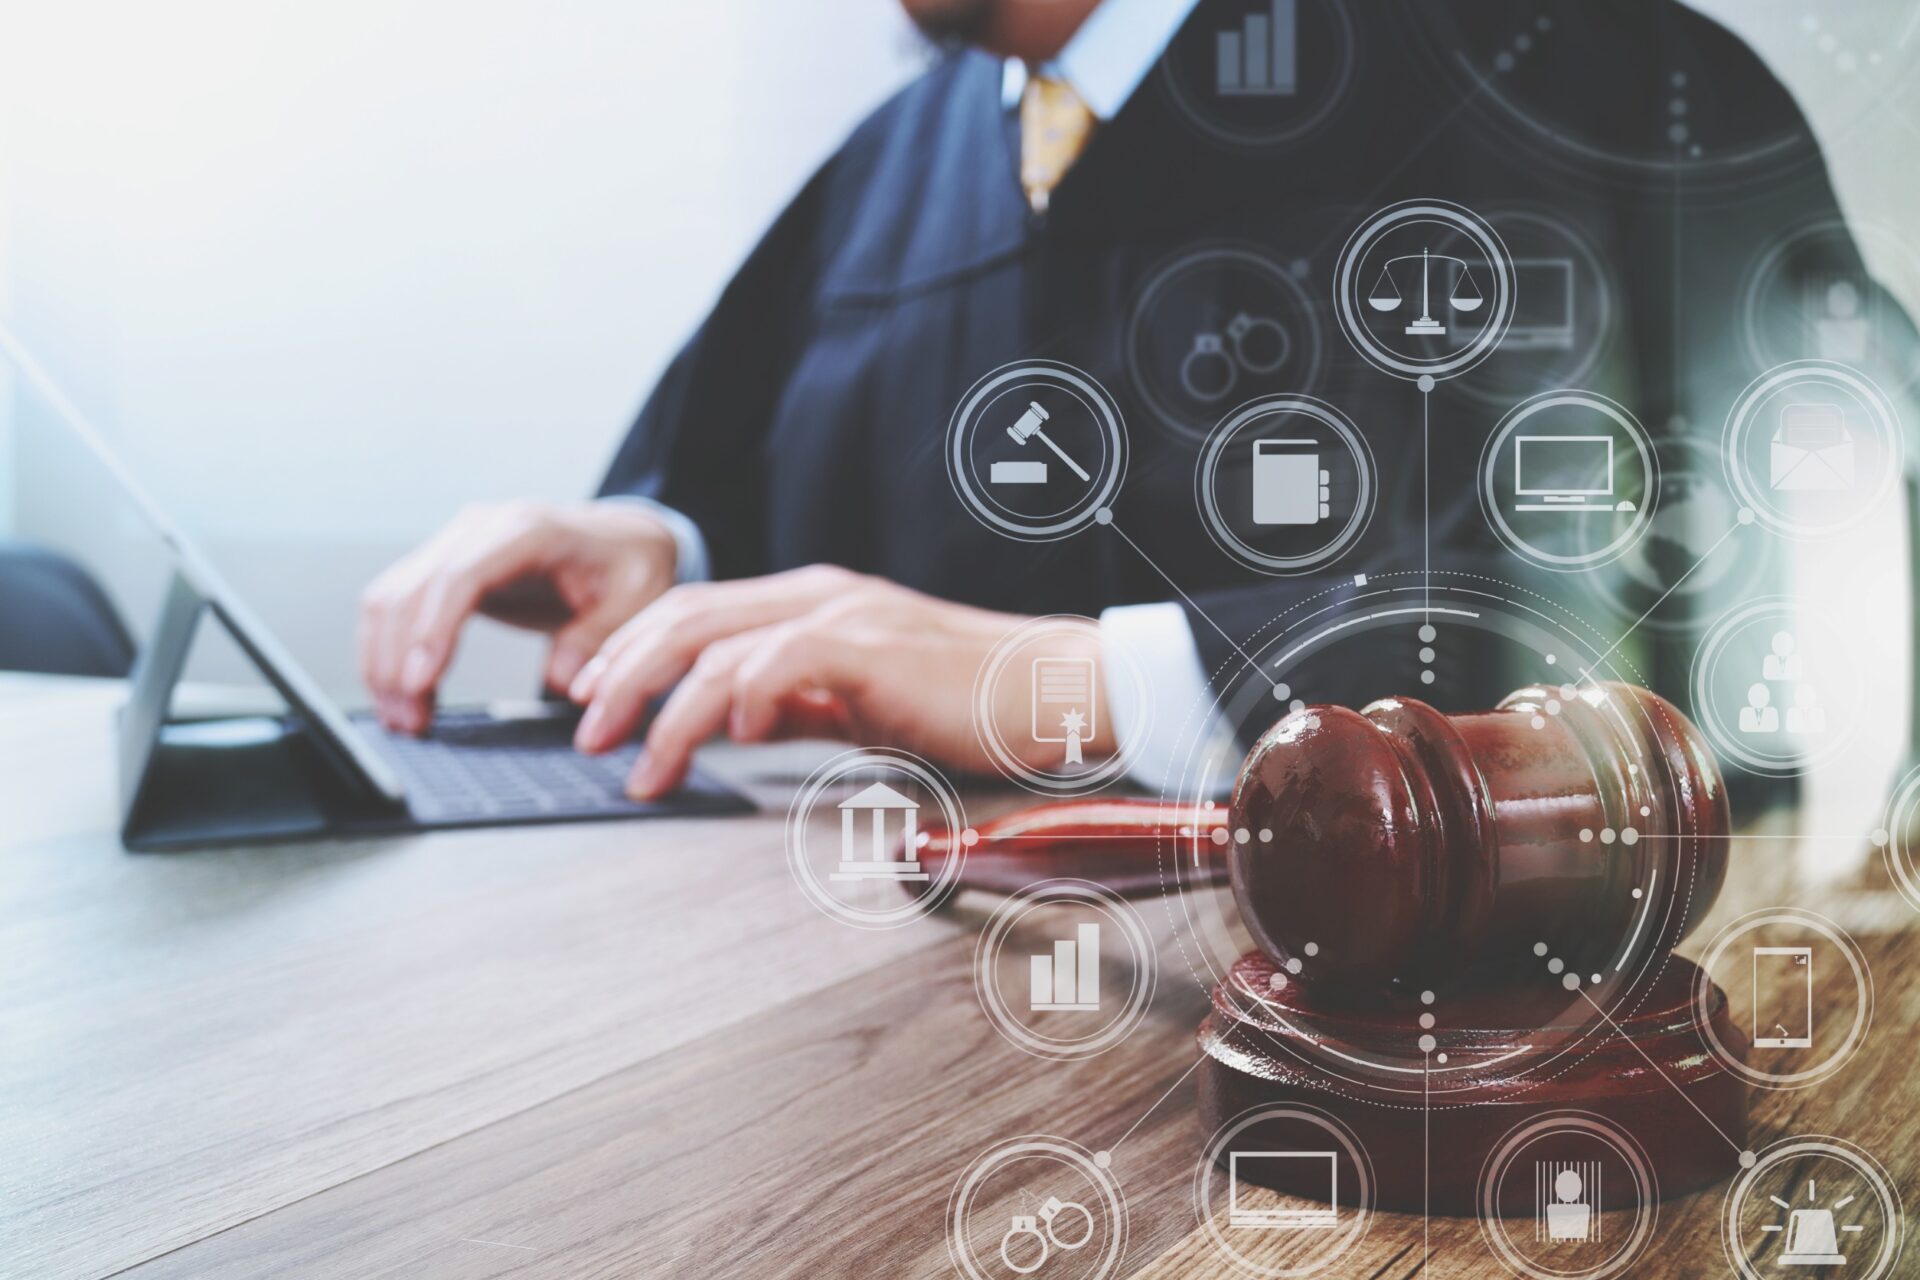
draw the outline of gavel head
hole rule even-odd
[[[1036,401],[1029,403],[1028,408],[1016,422],[1008,427],[1008,434],[1018,443],[1024,445],[1035,434],[1042,429],[1049,416],[1045,409]]]
[[[1626,965],[1675,946],[1712,905],[1724,878],[1729,813],[1719,769],[1697,729],[1665,699],[1631,685],[1519,689],[1492,711],[1449,716],[1411,698],[1382,700],[1360,711],[1313,705],[1286,716],[1263,735],[1241,769],[1231,804],[1230,879],[1242,918],[1262,950],[1279,962],[1302,957],[1298,979],[1330,989],[1432,988],[1536,965],[1533,946],[1543,940],[1581,972]]]

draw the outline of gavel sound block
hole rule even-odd
[[[1482,1160],[1503,1134],[1530,1115],[1571,1107],[1603,1115],[1639,1141],[1666,1195],[1721,1179],[1733,1164],[1694,1106],[1735,1142],[1745,1141],[1745,1089],[1703,1046],[1695,1019],[1710,1016],[1723,1044],[1743,1045],[1716,987],[1704,1013],[1692,999],[1699,971],[1671,952],[1711,907],[1723,881],[1729,816],[1722,778],[1700,733],[1667,701],[1634,686],[1608,684],[1577,692],[1523,688],[1491,711],[1449,716],[1413,699],[1385,699],[1360,712],[1318,705],[1289,714],[1261,737],[1243,766],[1228,809],[1106,802],[1045,806],[980,826],[959,885],[1008,893],[1042,878],[1077,876],[1134,897],[1224,880],[1255,943],[1218,985],[1200,1037],[1200,1103],[1209,1133],[1250,1107],[1304,1102],[1341,1117],[1373,1155],[1380,1205],[1470,1212]],[[1423,1135],[1409,1111],[1431,1106],[1430,1186],[1422,1174]],[[917,856],[934,864],[947,854],[943,836],[929,832]],[[1608,1184],[1606,1205],[1632,1189]]]

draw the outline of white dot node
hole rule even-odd
[[[1278,701],[1286,701],[1293,695],[1289,685],[1283,682],[1275,685],[1273,691],[1274,698]]]
[[[1650,816],[1651,810],[1649,806],[1644,805],[1639,808],[1640,816],[1645,817]]]
[[[1286,968],[1288,972],[1296,975],[1301,972],[1303,965],[1301,960],[1297,957],[1292,957],[1286,963]]]
[[[1737,514],[1738,522],[1742,525],[1751,525],[1756,520],[1756,514],[1752,508],[1748,507],[1742,507]]]
[[[1639,887],[1634,887],[1631,892],[1631,896],[1635,899],[1639,899],[1643,897],[1644,893],[1643,889]]]
[[[1549,972],[1557,974],[1562,972],[1565,967],[1564,961],[1557,957],[1548,960],[1548,966]]]
[[[1289,711],[1299,711],[1304,709],[1306,705],[1303,699],[1295,698],[1289,704]]]
[[[1110,525],[1113,519],[1113,515],[1111,509],[1103,506],[1097,509],[1095,513],[1095,522],[1100,525]]]
[[[1437,633],[1435,628],[1429,624],[1423,624],[1418,631],[1418,638],[1423,642],[1430,643],[1436,639]]]
[[[1883,828],[1876,828],[1870,835],[1871,842],[1877,847],[1885,847],[1890,838],[1887,830]]]
[[[1423,1012],[1419,1018],[1419,1025],[1424,1029],[1430,1029],[1436,1024],[1436,1017],[1431,1013]]]
[[[1102,1150],[1094,1153],[1093,1159],[1096,1166],[1102,1169],[1110,1168],[1112,1161],[1111,1151]]]
[[[1420,994],[1420,999],[1423,1004],[1432,1005],[1435,1000],[1435,993],[1430,990],[1423,990]]]
[[[1528,35],[1523,33],[1515,38],[1514,46],[1517,51],[1523,53],[1529,51],[1532,47],[1533,43],[1532,38]]]
[[[1637,844],[1641,834],[1633,827],[1626,827],[1621,831],[1620,836],[1622,843],[1629,846]]]
[[[1496,68],[1501,71],[1511,70],[1515,64],[1515,60],[1512,54],[1506,51],[1501,51],[1494,59]]]
[[[1533,946],[1533,951],[1536,956],[1544,957],[1548,951],[1548,945],[1544,942],[1538,942]]]
[[[1557,655],[1551,654],[1547,654],[1545,657],[1545,662],[1549,665],[1557,665]]]
[[[1531,717],[1530,722],[1531,727],[1536,730],[1544,729],[1546,722],[1545,717],[1537,714]]]
[[[1429,393],[1434,389],[1435,381],[1431,375],[1422,374],[1416,381],[1417,389],[1424,393]],[[1501,69],[1510,69],[1512,65],[1512,57],[1504,53],[1499,56],[1506,60],[1506,66]]]
[[[1419,651],[1418,656],[1420,661],[1424,663],[1430,663],[1434,661],[1436,656],[1434,648],[1428,647],[1422,647]]]
[[[1594,834],[1591,828],[1582,828],[1578,834],[1578,839],[1583,843],[1591,843]]]
[[[1551,698],[1546,701],[1545,706],[1546,712],[1550,715],[1558,715],[1562,708],[1562,703],[1557,699]]]
[[[1202,806],[1203,810],[1213,810],[1216,806],[1216,801],[1210,799],[1203,801]]]
[[[1435,674],[1431,669],[1421,670],[1420,679],[1423,684],[1433,684],[1435,679]]]
[[[1580,985],[1580,979],[1578,975],[1573,973],[1566,973],[1562,979],[1564,987],[1568,990],[1576,990]]]
[[[1448,1061],[1448,1055],[1443,1052],[1435,1055],[1435,1063],[1444,1064]]]
[[[1303,948],[1304,954],[1310,957],[1316,956],[1319,952],[1319,948],[1317,943],[1312,941],[1307,941]]]
[[[1757,1163],[1757,1156],[1753,1151],[1746,1150],[1739,1153],[1738,1162],[1743,1169],[1752,1169]]]
[[[1423,1034],[1419,1039],[1418,1043],[1422,1052],[1432,1052],[1437,1044],[1436,1038],[1430,1034]]]
[[[1229,838],[1229,834],[1226,828],[1222,827],[1218,827],[1212,831],[1210,837],[1213,843],[1217,845],[1222,845],[1226,844]]]
[[[1247,844],[1251,838],[1251,833],[1247,828],[1241,827],[1234,832],[1234,839],[1238,844],[1243,845]]]
[[[1289,980],[1284,973],[1275,972],[1269,976],[1269,986],[1271,991],[1281,991],[1289,985]]]
[[[1273,839],[1273,831],[1269,828],[1262,828],[1259,832],[1258,838],[1263,843],[1270,843]]]
[[[1616,836],[1616,832],[1611,828],[1603,828],[1600,833],[1600,839],[1603,844],[1610,845],[1615,842]]]
[[[978,842],[979,836],[976,829],[970,827],[963,829],[961,835],[961,842],[964,847],[972,847]]]
[[[1597,985],[1601,982],[1602,978],[1600,974],[1597,973],[1590,975],[1590,983]]]

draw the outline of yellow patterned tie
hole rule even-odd
[[[1068,83],[1056,78],[1034,75],[1027,82],[1021,100],[1021,180],[1034,213],[1045,213],[1051,192],[1083,150],[1095,123],[1095,115]]]

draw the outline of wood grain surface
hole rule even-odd
[[[1117,1275],[1170,1278],[1232,1274],[1197,1221],[1193,1030],[1205,1002],[1156,909],[1163,977],[1143,1024],[1111,1052],[1072,1064],[1031,1057],[997,1035],[982,1012],[970,977],[979,903],[890,932],[854,931],[809,907],[788,877],[780,839],[786,799],[805,753],[714,751],[708,765],[747,784],[767,809],[756,818],[485,832],[168,856],[127,856],[114,841],[107,729],[118,688],[81,682],[0,680],[0,1028],[0,1276],[940,1276],[954,1274],[946,1243],[948,1196],[969,1161],[1004,1138],[1050,1133],[1110,1155],[1127,1207],[1127,1253]],[[1754,1146],[1792,1135],[1840,1135],[1877,1156],[1903,1195],[1920,1180],[1912,1029],[1920,1022],[1920,922],[1860,838],[1857,871],[1802,875],[1812,845],[1782,825],[1757,825],[1735,842],[1729,892],[1701,937],[1744,911],[1783,904],[1821,911],[1848,930],[1870,962],[1877,998],[1867,1043],[1840,1072],[1810,1089],[1753,1093]],[[1485,1277],[1505,1275],[1473,1221],[1380,1213],[1331,1275]],[[1655,1242],[1629,1275],[1723,1277],[1723,1187],[1661,1204]],[[1844,1004],[1844,969],[1817,970],[1816,1009]],[[1850,833],[1816,833],[1827,866]],[[1064,1256],[1038,1276],[1080,1276]],[[1893,1275],[1916,1274],[1917,1246]],[[1013,798],[982,796],[975,816]]]

